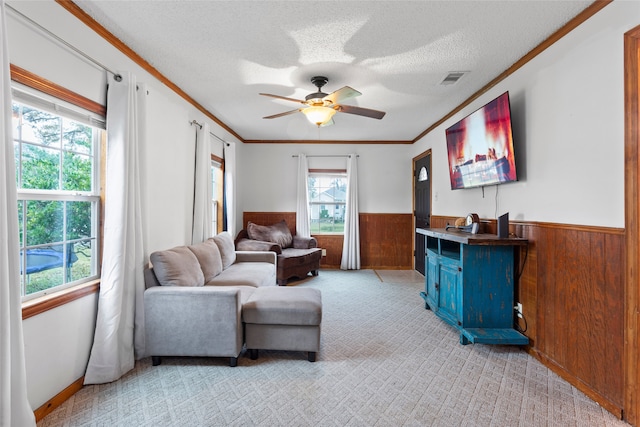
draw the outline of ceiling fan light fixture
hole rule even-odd
[[[311,106],[301,110],[305,115],[308,120],[319,127],[325,124],[331,120],[336,111],[332,108],[320,106]]]
[[[329,94],[322,92],[322,88],[328,81],[327,77],[320,76],[316,76],[311,79],[313,84],[317,87],[317,91],[306,96],[305,100],[301,100],[267,93],[260,93],[260,95],[302,104],[306,106],[298,109],[263,117],[265,119],[271,119],[286,116],[298,112],[302,112],[310,122],[318,126],[318,127],[331,125],[334,123],[332,119],[333,115],[337,112],[345,113],[377,119],[383,119],[385,112],[349,105],[342,104],[343,101],[360,95],[362,94],[349,86],[345,86]]]

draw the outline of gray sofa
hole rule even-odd
[[[145,269],[145,286],[144,299],[146,344],[147,354],[151,355],[153,365],[160,364],[160,356],[190,356],[229,357],[229,366],[236,366],[238,357],[243,347],[242,305],[248,300],[255,288],[276,285],[276,254],[272,252],[258,252],[236,251],[233,239],[229,233],[224,232],[200,244],[176,247],[168,250],[155,252],[150,255],[151,266]]]

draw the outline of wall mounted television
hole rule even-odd
[[[479,187],[500,184],[517,180],[513,143],[509,93],[505,92],[458,122],[446,129],[446,137],[450,179],[452,189],[457,189]]]

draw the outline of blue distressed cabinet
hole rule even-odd
[[[528,244],[527,240],[520,238],[500,238],[491,234],[472,234],[454,230],[417,228],[417,232],[426,236],[425,241],[425,291],[420,294],[425,301],[425,307],[432,310],[436,315],[460,331],[460,344],[474,343],[528,345],[528,338],[514,329],[514,247]]]

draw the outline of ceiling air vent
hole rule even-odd
[[[467,72],[465,71],[455,71],[453,72],[449,72],[443,79],[440,83],[440,85],[452,85],[458,82]]]

